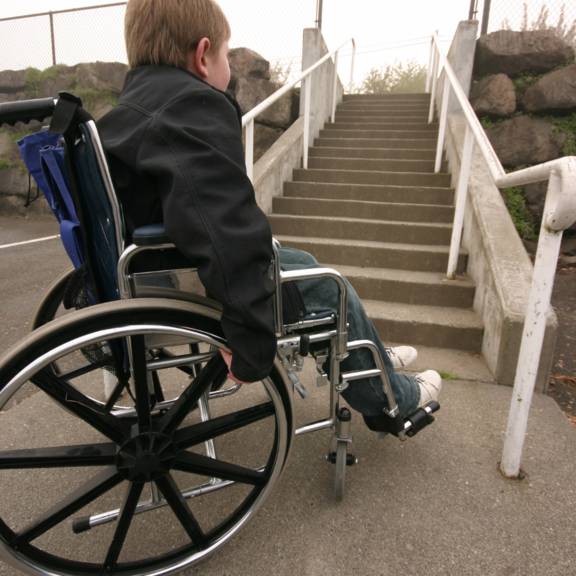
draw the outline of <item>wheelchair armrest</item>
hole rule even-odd
[[[133,243],[137,246],[150,246],[170,243],[170,241],[166,234],[164,223],[159,224],[154,224],[140,227],[135,230],[132,235]]]

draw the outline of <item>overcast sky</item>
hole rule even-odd
[[[443,0],[439,2],[424,0],[385,1],[381,0],[324,0],[322,33],[330,50],[351,36],[355,37],[358,55],[355,66],[355,80],[359,80],[372,67],[378,67],[387,62],[415,58],[426,65],[428,58],[428,38],[436,28],[448,40],[453,34],[459,21],[467,18],[470,0]],[[271,60],[282,57],[301,57],[301,28],[314,26],[316,0],[220,0],[220,4],[229,18],[232,29],[231,46],[249,46]],[[66,57],[82,61],[100,59],[121,59],[112,38],[122,47],[122,28],[121,17],[104,23],[106,34],[104,42],[101,32],[91,34],[92,25],[84,26],[83,38],[75,38],[77,33],[67,15],[55,17],[57,60],[72,64]],[[32,64],[40,68],[50,66],[51,58],[46,19],[26,19],[28,30],[23,34],[23,22],[0,22],[0,69],[26,67],[26,46],[43,55],[49,61]],[[19,0],[15,2],[0,0],[0,18],[105,4],[111,0]],[[91,58],[92,52],[79,52],[80,45],[86,45],[93,51],[108,49],[114,51],[115,57],[107,57],[99,52]],[[110,16],[121,8],[78,13],[84,15],[106,14]],[[342,57],[341,64],[349,70],[350,57]],[[348,81],[347,72],[342,71],[343,80]]]

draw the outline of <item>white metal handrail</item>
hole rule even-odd
[[[518,477],[529,412],[536,380],[554,279],[563,231],[576,221],[576,157],[566,157],[507,174],[493,148],[440,45],[437,31],[432,37],[426,88],[427,93],[432,83],[429,123],[433,119],[437,83],[440,62],[445,72],[439,126],[439,134],[435,166],[435,172],[439,172],[442,159],[449,97],[452,89],[467,120],[465,138],[461,161],[461,167],[456,193],[454,222],[447,273],[447,277],[453,279],[455,274],[461,238],[473,149],[475,140],[496,186],[502,188],[549,180],[533,275],[516,374],[500,471],[507,477]]]
[[[300,82],[304,81],[305,105],[305,115],[303,146],[303,168],[307,169],[308,160],[309,126],[310,116],[311,74],[334,55],[334,74],[331,104],[331,121],[334,122],[337,99],[338,65],[338,53],[347,43],[352,42],[352,56],[349,87],[350,93],[352,89],[355,52],[356,48],[354,38],[350,38],[336,49],[327,54],[303,72],[292,81],[281,88],[242,117],[242,127],[246,127],[246,146],[245,159],[248,176],[253,181],[254,120],[258,116],[292,89]]]

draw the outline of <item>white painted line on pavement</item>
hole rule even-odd
[[[46,237],[32,240],[15,243],[3,245],[0,245],[0,249],[1,249],[18,246],[27,244],[32,243],[44,241],[60,238],[60,235],[56,235],[54,236]]]

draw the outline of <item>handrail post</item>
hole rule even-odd
[[[550,173],[550,178],[538,244],[532,280],[517,367],[500,469],[503,475],[510,478],[518,478],[520,471],[520,464],[531,402],[534,390],[545,332],[552,291],[563,231],[547,230],[545,222],[552,201],[560,194],[561,183],[560,174],[553,169]]]
[[[452,234],[447,272],[447,278],[454,279],[456,272],[463,225],[464,216],[466,204],[469,179],[474,143],[474,135],[468,124],[466,128],[464,144],[461,161],[461,168],[456,192],[454,220]]]
[[[441,110],[439,130],[434,173],[438,173],[440,171],[442,162],[444,138],[445,134],[447,119],[447,112],[450,93],[451,85],[447,73],[445,73],[444,89],[443,89]]]
[[[251,119],[246,126],[245,141],[245,156],[246,170],[249,178],[253,183],[253,169],[254,147],[254,119]]]
[[[309,135],[310,111],[310,99],[312,79],[312,75],[310,74],[304,79],[305,85],[304,89],[305,97],[304,129],[303,142],[303,168],[308,169]]]
[[[430,83],[432,75],[432,69],[431,71],[433,61],[434,49],[434,39],[432,38],[431,40],[429,58],[428,66],[427,71],[427,78],[425,92],[428,93],[430,92]]]
[[[337,98],[337,93],[338,71],[338,58],[339,52],[337,51],[334,57],[334,79],[333,84],[332,107],[332,111],[331,120],[333,124],[335,121],[336,102]]]
[[[355,58],[356,48],[354,39],[352,39],[352,43],[353,45],[352,49],[351,68],[350,74],[349,91],[350,95],[352,93],[353,85],[353,77]]]
[[[434,110],[436,93],[437,85],[438,69],[439,59],[439,54],[437,48],[433,41],[433,45],[432,49],[434,54],[433,58],[432,73],[432,89],[428,122],[430,124],[433,120],[434,116]]]

